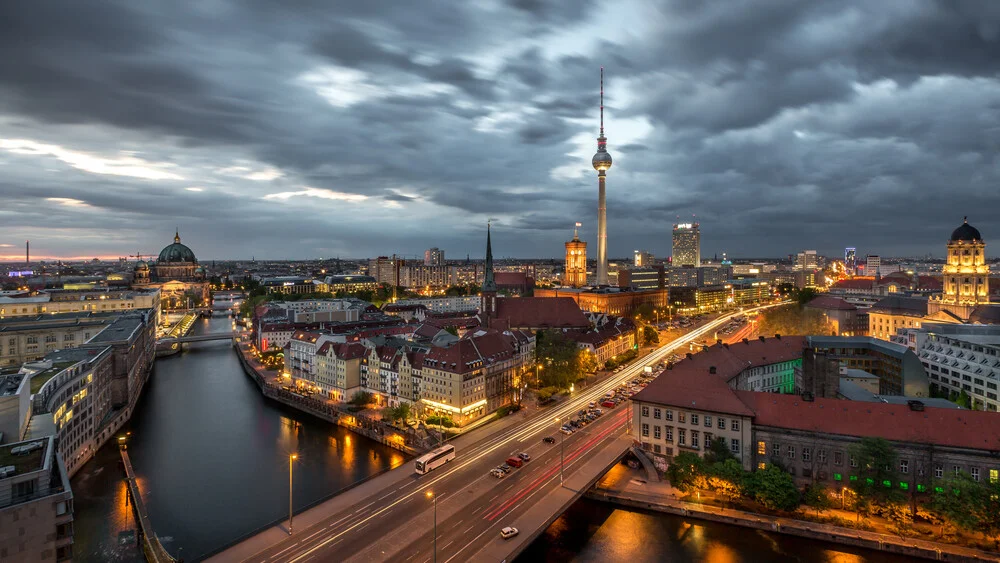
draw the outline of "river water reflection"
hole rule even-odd
[[[132,462],[140,479],[151,521],[168,551],[189,561],[288,515],[288,455],[295,451],[299,457],[294,466],[294,503],[297,510],[326,497],[355,482],[404,461],[402,453],[263,398],[255,385],[243,372],[229,342],[196,343],[185,353],[160,359],[127,430],[133,432],[129,448]],[[115,444],[109,444],[72,479],[76,510],[74,557],[77,561],[142,561],[138,550],[120,545],[119,532],[135,525],[127,508]],[[198,320],[194,334],[231,330],[228,317]]]

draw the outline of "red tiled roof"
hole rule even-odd
[[[465,373],[497,361],[501,361],[513,357],[515,348],[512,335],[506,335],[494,330],[483,333],[476,332],[446,347],[434,347],[425,356],[423,366],[455,373]]]
[[[359,343],[342,343],[335,345],[334,349],[338,358],[344,360],[361,358],[367,354],[367,348],[363,345]]]
[[[573,299],[568,297],[541,298],[533,297],[524,298],[502,298],[497,300],[496,318],[506,320],[510,327],[539,329],[562,328],[590,328],[590,322]]]
[[[810,402],[804,401],[799,396],[745,391],[734,391],[735,395],[755,412],[754,424],[758,425],[861,437],[880,437],[888,440],[984,450],[1000,450],[1000,417],[996,413],[927,407],[922,411],[913,411],[906,405],[860,402],[832,399],[817,398]]]
[[[940,278],[932,276],[918,276],[918,289],[925,290],[939,290],[943,289],[943,284]]]
[[[705,372],[675,369],[663,372],[646,387],[633,396],[633,400],[639,402],[647,402],[682,408],[688,408],[737,415],[752,416],[753,412],[742,402],[737,397],[724,379],[710,376]]]
[[[847,302],[842,298],[831,296],[820,296],[810,301],[806,306],[817,309],[834,310],[857,310],[857,307]]]
[[[726,382],[748,368],[793,360],[801,358],[807,343],[805,336],[790,336],[778,338],[766,338],[763,342],[758,339],[750,340],[746,343],[738,342],[726,346],[718,344],[711,346],[705,351],[693,355],[691,359],[686,359],[676,364],[672,371],[690,371],[709,374],[711,367],[715,367],[717,377]]]
[[[839,289],[864,289],[869,290],[873,288],[874,283],[873,279],[856,278],[854,279],[841,280],[834,283],[832,287]]]

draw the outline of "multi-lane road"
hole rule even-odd
[[[344,503],[340,510],[250,556],[247,561],[274,563],[303,563],[309,561],[424,561],[459,562],[468,560],[486,544],[497,540],[501,529],[560,484],[560,459],[564,473],[571,474],[587,457],[588,453],[621,436],[628,422],[628,402],[608,410],[593,423],[568,436],[560,435],[558,418],[564,421],[624,382],[635,378],[646,365],[658,363],[689,342],[699,341],[735,314],[711,321],[637,359],[632,365],[585,389],[576,391],[571,398],[553,407],[541,409],[520,420],[495,423],[500,429],[482,428],[455,440],[456,460],[423,476],[415,474],[412,462],[394,470],[395,478],[384,488],[348,505]],[[532,460],[500,479],[490,475],[490,470],[518,452],[527,452]],[[555,444],[544,443],[545,436],[555,437]],[[216,558],[225,559],[228,552],[223,552]]]

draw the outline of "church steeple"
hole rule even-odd
[[[495,317],[496,309],[496,297],[497,289],[495,281],[491,241],[490,223],[488,221],[487,244],[484,271],[484,279],[481,290],[481,300],[480,307],[481,321],[484,328],[489,328],[490,322]]]
[[[179,244],[181,239],[180,240],[179,233],[179,229],[175,229],[175,233],[174,242],[175,244]]]

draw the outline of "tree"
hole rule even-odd
[[[768,509],[788,511],[795,509],[799,502],[799,493],[791,476],[786,472],[772,465],[768,465],[765,469],[761,469],[751,473],[747,479],[747,494]]]
[[[543,364],[544,368],[540,372],[541,386],[555,386],[559,388],[568,388],[570,384],[576,380],[581,371],[580,355],[576,343],[565,336],[561,331],[555,330],[539,331],[536,343],[536,353],[537,361]]]
[[[649,303],[642,303],[634,309],[632,315],[635,320],[642,322],[648,322],[653,320],[655,316],[655,311],[653,305]]]
[[[795,295],[795,298],[799,306],[802,307],[807,304],[818,296],[818,291],[814,288],[807,287],[799,290]]]
[[[682,491],[687,491],[694,487],[696,480],[704,474],[704,462],[701,457],[696,454],[689,452],[682,452],[675,456],[667,470],[666,475],[671,485]]]
[[[359,407],[363,407],[370,404],[374,401],[374,396],[372,393],[363,391],[357,391],[351,398],[349,402],[351,404]]]
[[[723,461],[713,463],[707,468],[708,477],[707,481],[710,488],[725,495],[731,501],[735,500],[744,494],[746,481],[748,474],[744,471],[741,463],[735,457],[731,456]]]
[[[802,495],[802,503],[815,509],[818,513],[823,510],[830,508],[833,504],[830,497],[827,488],[820,483],[814,482],[807,486]]]
[[[827,321],[823,313],[817,310],[802,308],[795,304],[790,304],[784,306],[773,308],[764,312],[760,315],[759,333],[765,335],[779,334],[784,335],[831,335],[834,329]]]
[[[725,462],[730,459],[734,460],[736,459],[726,442],[726,439],[722,437],[715,437],[708,446],[705,453],[705,462],[709,464]]]
[[[898,479],[897,468],[897,454],[891,444],[883,438],[863,438],[859,443],[852,445],[849,449],[849,453],[857,462],[859,470],[859,477],[856,481],[852,481],[852,488],[861,500],[868,501],[878,505],[883,505],[899,502],[903,500],[904,495],[894,487]]]
[[[963,388],[957,398],[954,402],[960,407],[972,410],[971,398]]]
[[[962,472],[957,475],[952,475],[940,482],[940,487],[943,491],[934,493],[930,501],[929,506],[932,510],[959,528],[971,531],[989,527],[988,522],[997,518],[996,514],[990,514],[990,510],[995,502],[991,502],[992,491],[990,486],[976,481],[968,474]]]
[[[458,336],[458,331],[457,327],[453,325],[448,325],[444,330],[450,334],[455,335],[453,336]]]
[[[647,325],[642,327],[640,334],[641,334],[642,345],[655,345],[659,343],[659,339],[658,332],[654,327]]]
[[[588,349],[580,349],[580,370],[584,373],[595,373],[599,367],[596,355]]]

